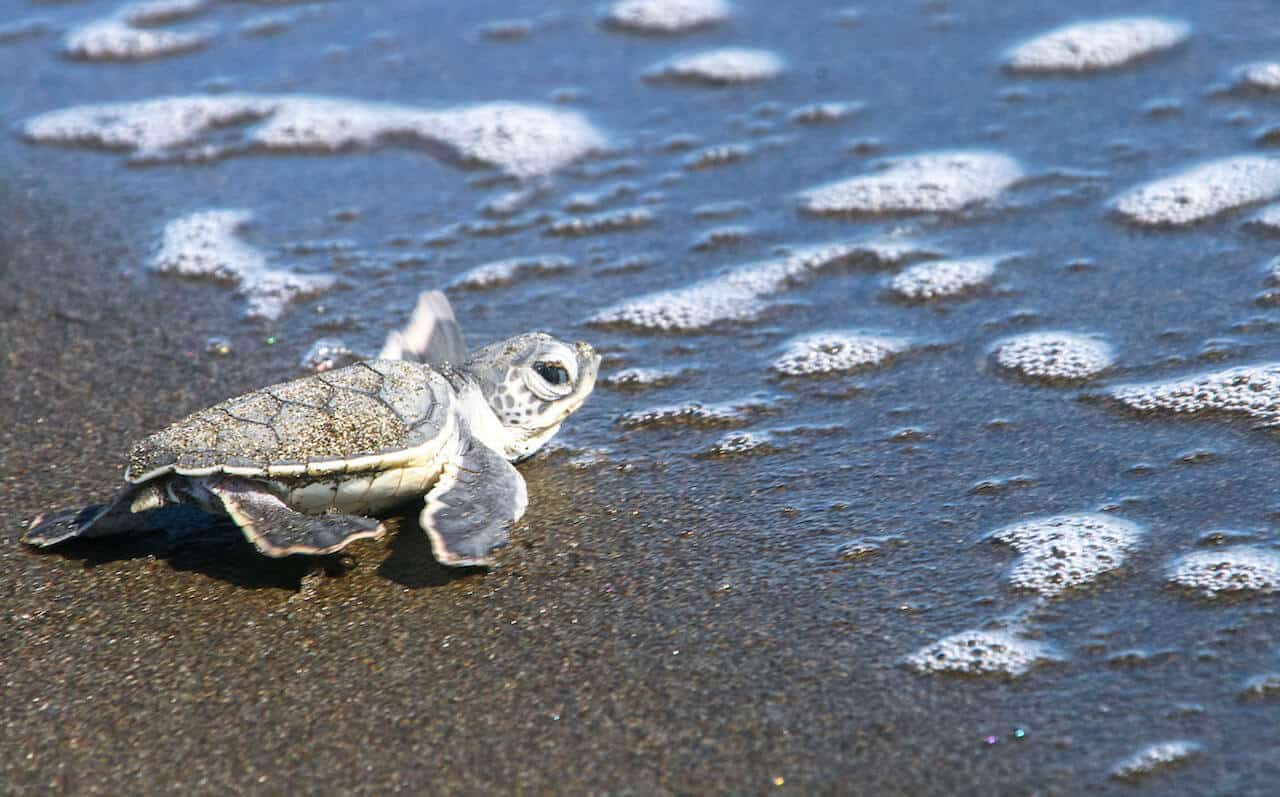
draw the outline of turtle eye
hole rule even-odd
[[[538,375],[549,384],[554,385],[562,385],[567,384],[570,380],[569,372],[561,363],[553,361],[539,361],[534,363],[533,368]]]

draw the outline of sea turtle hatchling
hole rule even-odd
[[[37,517],[22,541],[42,548],[75,538],[118,534],[137,528],[137,513],[180,502],[227,514],[260,551],[269,556],[334,553],[357,539],[382,536],[385,527],[375,519],[426,495],[419,517],[440,563],[455,566],[489,564],[492,551],[507,541],[509,524],[522,517],[527,503],[525,482],[512,464],[534,454],[593,391],[600,359],[588,343],[571,345],[545,333],[525,333],[468,354],[460,329],[443,293],[423,293],[409,327],[389,336],[381,357],[246,393],[190,415],[136,444],[129,455],[124,486],[109,504]]]

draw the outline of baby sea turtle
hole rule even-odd
[[[600,359],[588,343],[571,345],[545,333],[525,333],[468,354],[459,326],[442,292],[423,293],[409,327],[389,336],[381,357],[257,390],[199,411],[140,441],[130,452],[124,486],[109,504],[37,517],[22,541],[42,548],[72,539],[123,533],[139,525],[132,515],[173,503],[194,503],[212,513],[225,512],[261,552],[269,556],[334,553],[357,539],[382,536],[385,527],[375,519],[426,495],[419,517],[440,563],[455,566],[489,564],[492,551],[507,541],[509,524],[522,517],[527,503],[525,482],[512,464],[533,455],[593,391]]]

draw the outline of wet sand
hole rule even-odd
[[[0,763],[5,793],[611,793],[1079,794],[1080,768],[1103,772],[1111,758],[1108,744],[1080,745],[1078,720],[1034,699],[1024,684],[922,679],[895,667],[902,626],[929,591],[863,570],[851,590],[846,568],[819,567],[797,580],[770,525],[740,499],[694,482],[668,483],[665,464],[644,468],[576,467],[557,454],[526,464],[532,507],[494,571],[446,571],[432,561],[425,538],[411,523],[387,543],[357,543],[322,576],[298,561],[261,558],[229,526],[194,515],[168,516],[161,532],[34,553],[16,541],[26,522],[40,511],[106,497],[120,475],[119,453],[140,434],[203,404],[296,371],[287,350],[234,339],[241,354],[224,359],[191,353],[238,308],[202,287],[147,278],[145,291],[114,275],[120,257],[135,255],[81,210],[34,204],[11,191],[3,233],[3,409],[0,578],[0,656],[4,663],[0,729],[11,750]],[[1197,767],[1198,776],[1222,783],[1227,761]],[[1141,728],[1137,717],[1105,724],[1108,735]]]

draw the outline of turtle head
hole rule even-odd
[[[487,443],[501,449],[514,461],[531,455],[556,432],[566,417],[579,408],[594,388],[600,360],[592,347],[584,342],[570,344],[544,332],[522,334],[477,350],[469,358],[465,367],[475,378],[481,394],[502,428],[503,440],[486,439]],[[485,437],[499,437],[495,434],[485,435],[480,429],[472,429]]]

